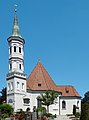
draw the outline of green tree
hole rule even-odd
[[[8,114],[9,115],[13,113],[13,109],[11,105],[7,104],[1,104],[0,106],[0,110],[1,114]]]
[[[84,103],[83,105],[82,103],[81,115],[80,120],[89,120],[89,104],[88,103]]]
[[[7,97],[6,92],[6,87],[4,88],[0,91],[1,96],[0,94],[0,104],[6,103],[6,95]]]
[[[44,93],[46,94],[42,94],[40,98],[37,98],[42,102],[40,103],[44,105],[47,106],[47,114],[49,111],[49,105],[54,104],[54,100],[58,97],[58,93],[53,90],[49,90]]]
[[[89,91],[88,91],[84,94],[84,98],[82,99],[82,103],[89,103]]]

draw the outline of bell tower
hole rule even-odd
[[[24,47],[25,41],[22,37],[20,33],[20,29],[18,23],[17,12],[16,7],[15,5],[14,16],[14,20],[12,30],[12,35],[7,39],[9,48],[9,69],[8,73],[6,77],[7,83],[7,103],[11,104],[13,107],[15,112],[18,109],[22,108],[23,104],[23,97],[26,93],[26,76],[24,72]]]

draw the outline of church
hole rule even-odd
[[[73,108],[74,104],[77,108],[78,112],[82,111],[81,110],[81,98],[80,96],[74,87],[70,85],[71,86],[64,86],[56,85],[40,61],[38,61],[38,62],[30,74],[28,78],[26,78],[26,75],[24,71],[24,47],[25,41],[22,37],[20,33],[20,28],[19,28],[17,15],[15,10],[14,20],[12,29],[12,33],[10,37],[7,39],[8,43],[9,59],[9,63],[8,61],[9,67],[8,74],[6,75],[7,91],[7,103],[13,106],[15,112],[16,111],[19,109],[23,109],[25,112],[27,108],[31,108],[30,109],[32,112],[33,110],[34,105],[37,108],[39,106],[37,98],[41,96],[43,94],[48,90],[53,90],[58,92],[58,96],[56,100],[53,104],[49,106],[49,112],[53,114],[60,115],[73,114]]]

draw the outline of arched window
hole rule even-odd
[[[21,53],[21,47],[19,47],[19,53]]]
[[[9,67],[10,71],[12,68],[12,64],[10,62]]]
[[[17,83],[17,89],[19,89],[20,88],[19,83],[18,81]]]
[[[13,103],[13,101],[14,100],[10,99],[9,98],[8,103]]]
[[[66,102],[64,101],[62,101],[62,109],[65,109],[66,107]]]
[[[19,64],[19,68],[21,71],[21,64]]]
[[[14,52],[16,52],[16,46],[14,46]]]
[[[10,45],[10,49],[9,50],[11,55],[12,51],[12,47]]]
[[[79,101],[77,101],[77,107],[79,107]]]
[[[22,83],[22,90],[24,90],[24,83]]]

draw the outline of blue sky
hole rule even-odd
[[[20,28],[21,34],[25,40],[25,74],[26,72],[27,78],[37,63],[38,61],[38,57],[40,57],[40,60],[50,75],[57,85],[73,85],[77,90],[81,96],[83,96],[85,92],[89,90],[89,0],[12,0],[0,0],[0,90],[4,87],[6,86],[6,75],[8,72],[8,46],[7,39],[11,34],[14,15],[14,4],[18,4],[17,11],[18,9],[17,14]]]

